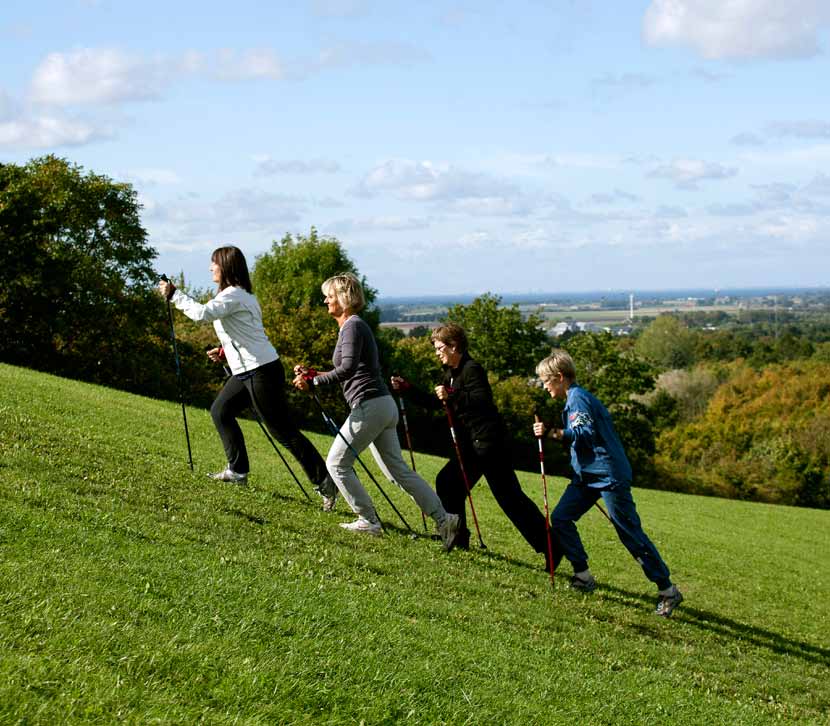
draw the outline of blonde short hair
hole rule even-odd
[[[366,305],[363,288],[357,276],[352,273],[348,272],[339,274],[329,278],[322,283],[321,290],[324,295],[333,296],[344,310],[355,313],[360,312]]]
[[[576,370],[574,362],[570,355],[565,351],[561,349],[553,349],[550,355],[541,361],[536,368],[536,375],[543,381],[549,380],[561,373],[564,378],[572,382],[576,379]]]

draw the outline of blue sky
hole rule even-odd
[[[85,0],[13,0],[0,10],[0,161],[19,163],[50,152],[135,186],[143,205],[142,221],[159,256],[157,268],[207,287],[209,252],[221,244],[238,243],[251,261],[287,232],[307,232],[311,226],[336,237],[381,296],[455,293],[656,289],[688,287],[825,286],[830,262],[830,66],[830,4],[825,0],[721,0],[446,2],[399,3],[368,0],[309,0],[283,3]]]

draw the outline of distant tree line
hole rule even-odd
[[[825,508],[830,506],[830,322],[823,315],[755,319],[738,324],[719,313],[713,319],[694,311],[654,318],[634,337],[615,337],[605,333],[581,333],[559,341],[577,360],[579,382],[600,397],[611,411],[636,473],[636,485]],[[177,390],[165,303],[156,292],[155,254],[140,223],[140,207],[134,189],[50,155],[22,165],[0,164],[0,331],[3,335],[0,360],[156,397],[176,399]],[[328,368],[338,329],[322,304],[321,281],[345,270],[361,275],[338,240],[311,229],[308,234],[286,235],[252,262],[253,286],[263,310],[264,324],[288,371],[297,363]],[[538,463],[530,427],[535,413],[550,421],[561,415],[561,405],[549,398],[534,377],[534,366],[552,347],[536,315],[523,318],[517,305],[503,305],[500,297],[488,293],[467,304],[450,306],[445,317],[467,328],[472,354],[488,371],[496,400],[511,432],[517,465],[534,471]],[[362,277],[369,305],[362,314],[376,334],[386,375],[399,374],[427,391],[437,383],[441,372],[426,328],[409,337],[394,328],[380,329],[375,289]],[[208,406],[223,380],[222,370],[208,363],[203,350],[214,342],[213,330],[176,313],[175,320],[188,404]],[[416,449],[449,455],[449,436],[441,414],[407,408]],[[291,391],[292,404],[307,426],[323,430],[318,414],[302,393]],[[343,398],[330,390],[325,403],[338,419],[346,414]],[[550,450],[549,469],[565,473],[567,462],[563,450]],[[192,288],[180,274],[176,283],[199,299],[207,300],[214,292]]]

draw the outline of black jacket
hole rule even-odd
[[[506,428],[493,400],[492,391],[485,371],[480,364],[464,353],[457,368],[451,369],[446,365],[443,370],[443,385],[452,389],[448,401],[455,421],[456,431],[461,441],[473,445],[477,452],[483,453],[494,445],[503,442],[506,436]],[[412,388],[406,393],[416,403],[428,409],[439,409],[443,407],[442,403],[435,395]]]

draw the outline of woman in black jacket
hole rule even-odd
[[[393,389],[406,395],[422,407],[438,409],[445,403],[452,411],[461,455],[471,488],[484,475],[498,504],[534,550],[542,555],[547,552],[545,519],[535,504],[522,490],[511,463],[509,438],[504,422],[495,405],[485,369],[467,353],[468,345],[466,333],[461,326],[449,323],[434,330],[430,338],[443,368],[443,383],[435,387],[434,396],[412,387],[402,378],[393,375],[391,380]],[[437,475],[436,489],[446,511],[460,515],[459,530],[454,546],[464,548],[469,546],[470,532],[466,525],[465,502],[467,491],[457,457],[452,457]]]

